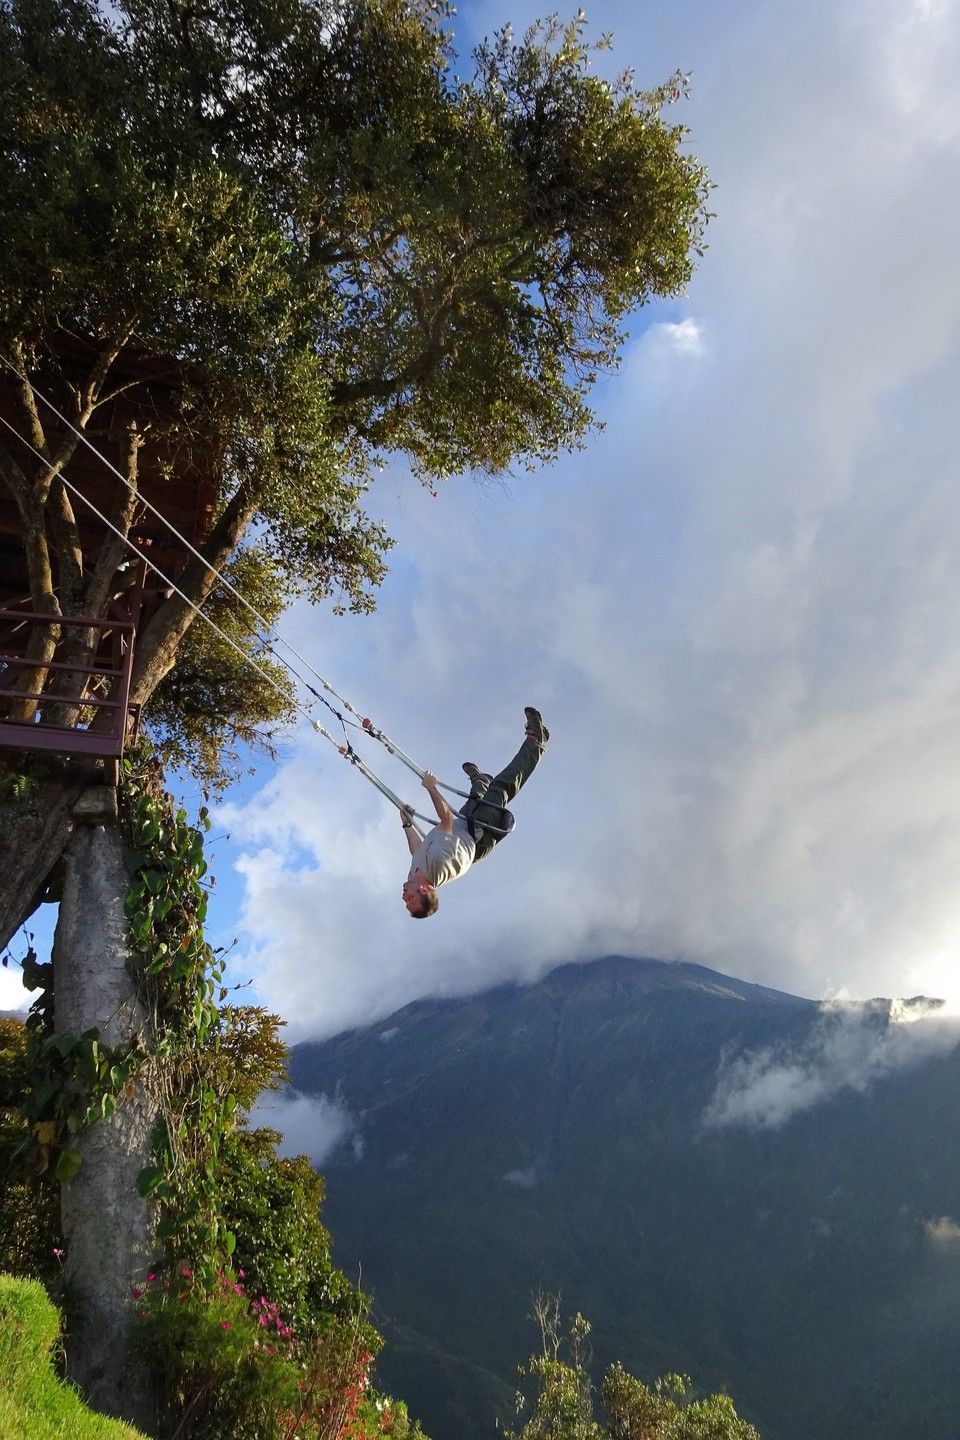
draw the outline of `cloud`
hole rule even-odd
[[[422,762],[456,783],[463,759],[497,767],[514,752],[524,703],[539,703],[554,734],[544,763],[516,804],[518,831],[472,874],[442,892],[438,917],[412,923],[399,902],[406,857],[394,811],[320,736],[302,732],[266,782],[222,810],[233,837],[221,889],[241,888],[240,944],[231,962],[287,1020],[294,1040],[378,1019],[423,994],[461,994],[508,979],[531,980],[552,964],[614,952],[686,959],[804,995],[956,994],[960,937],[960,625],[960,407],[960,273],[954,263],[960,186],[960,90],[944,81],[958,61],[957,7],[886,0],[681,8],[661,2],[652,8],[610,4],[618,64],[639,57],[652,82],[679,65],[694,71],[693,103],[681,115],[717,182],[708,249],[688,294],[637,315],[623,367],[594,396],[605,426],[582,453],[498,487],[452,480],[436,499],[400,475],[386,475],[369,500],[399,542],[373,618],[295,611],[283,628],[344,692]],[[824,1081],[805,1067],[770,1070],[770,1113],[780,1113]],[[416,777],[376,750],[369,757],[395,790],[424,807]],[[473,24],[486,31],[507,17],[507,3],[470,6]],[[509,7],[519,27],[534,7]]]
[[[18,965],[12,964],[8,967],[0,968],[0,1011],[9,1011],[26,1014],[34,997],[23,988],[21,969]]]
[[[652,379],[652,372],[659,368],[668,375],[675,376],[677,363],[699,358],[705,354],[705,342],[701,324],[691,316],[679,321],[654,323],[644,333],[639,343],[639,356],[644,369],[647,383]]]
[[[536,1161],[524,1168],[506,1172],[502,1177],[505,1182],[518,1188],[527,1190],[532,1189],[538,1184],[541,1178],[540,1167]]]
[[[928,1237],[937,1244],[954,1246],[960,1244],[960,1224],[948,1217],[944,1216],[924,1222],[924,1229]]]
[[[359,1140],[354,1119],[342,1102],[324,1095],[312,1096],[290,1089],[278,1094],[266,1093],[251,1112],[250,1128],[267,1127],[280,1131],[284,1138],[277,1150],[281,1155],[290,1157],[306,1154],[315,1165],[321,1165],[340,1144],[349,1138],[355,1143]]]
[[[888,1075],[918,1066],[934,1056],[945,1054],[960,1044],[960,1016],[946,1013],[937,1003],[921,1000],[910,1002],[876,1001],[867,1005],[838,1001],[822,1006],[820,1016],[803,1042],[761,1048],[755,1051],[727,1056],[722,1062],[716,1088],[702,1120],[707,1128],[741,1127],[754,1130],[779,1128],[791,1118],[848,1090],[864,1093]]]

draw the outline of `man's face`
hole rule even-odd
[[[429,885],[408,879],[404,884],[402,888],[403,901],[409,913],[413,914],[421,912],[424,899],[431,893],[432,889]]]

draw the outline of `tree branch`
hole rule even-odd
[[[204,561],[191,560],[177,586],[194,606],[200,607],[216,585],[215,571],[220,571],[232,555],[258,508],[259,487],[253,480],[245,480],[230,501],[202,550]],[[138,640],[131,687],[131,704],[144,704],[175,661],[177,646],[195,618],[195,610],[181,596],[175,595],[162,605]]]
[[[122,486],[115,509],[108,518],[124,538],[109,531],[87,582],[87,601],[93,614],[100,614],[112,596],[117,568],[131,548],[126,540],[140,504],[138,489],[138,459],[143,437],[134,420],[126,427],[123,466],[127,484]]]

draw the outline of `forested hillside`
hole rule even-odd
[[[960,1055],[949,1044],[900,1053],[887,1004],[824,1016],[817,1005],[690,966],[608,959],[560,969],[532,988],[503,988],[462,1001],[420,1001],[374,1027],[294,1049],[291,1075],[298,1089],[337,1097],[352,1115],[352,1130],[323,1164],[337,1261],[374,1293],[376,1319],[388,1337],[380,1379],[407,1397],[434,1440],[479,1440],[511,1420],[516,1366],[532,1348],[531,1295],[540,1288],[561,1294],[565,1312],[582,1311],[592,1322],[596,1369],[615,1358],[643,1378],[679,1369],[709,1388],[729,1388],[739,1411],[770,1440],[900,1440],[904,1436],[954,1440],[960,1401],[954,1342],[960,1317],[960,1231],[955,1223],[960,1193],[960,1150],[951,1142],[960,1094]],[[890,1063],[848,1068],[848,1083],[776,1126],[705,1125],[722,1059],[764,1048],[785,1062],[764,1072],[771,1090],[794,1068],[811,1085],[831,1055],[891,1056]]]

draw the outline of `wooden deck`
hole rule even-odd
[[[41,615],[22,607],[0,610],[0,748],[101,758],[121,758],[128,732],[136,727],[138,716],[132,713],[129,700],[137,622],[141,606],[144,567],[140,568],[137,585],[112,605],[110,615],[102,620]],[[29,656],[29,641],[40,627],[59,629],[59,640],[52,660],[41,663]],[[67,637],[86,630],[91,657],[85,664],[62,658]]]

